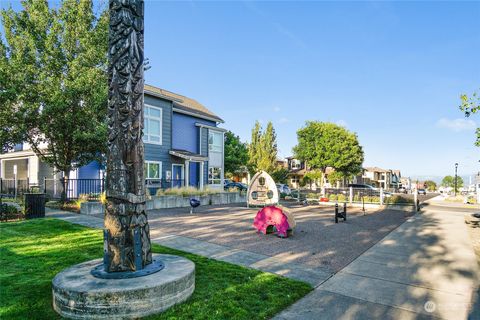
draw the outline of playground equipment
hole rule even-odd
[[[250,183],[248,189],[247,200],[249,205],[256,205],[260,206],[271,205],[277,204],[279,200],[279,196],[277,187],[275,182],[269,174],[264,171],[260,171],[255,174]]]
[[[339,207],[337,202],[335,205],[335,223],[339,223],[338,222],[339,217],[341,219],[343,218],[344,221],[346,221],[347,215],[347,207],[346,203],[344,203],[343,208],[343,212],[339,212]]]
[[[293,215],[285,210],[275,206],[268,206],[259,210],[254,220],[253,226],[257,229],[257,231],[265,234],[270,233],[276,233],[280,238],[285,238],[292,234],[294,228],[296,224]]]
[[[190,201],[191,211],[190,209],[190,214],[193,214],[193,209],[198,207],[199,205],[200,207],[200,200],[193,198],[191,198]]]

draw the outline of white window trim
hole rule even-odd
[[[147,104],[145,104],[145,107],[153,108],[159,110],[160,112],[160,117],[153,117],[149,115],[147,116],[144,115],[144,122],[149,118],[160,121],[160,129],[159,142],[155,141],[152,141],[146,138],[147,135],[144,134],[144,143],[160,145],[163,145],[163,108]],[[145,127],[145,122],[144,125]]]
[[[222,167],[210,167],[209,165],[207,173],[207,184],[211,186],[215,186],[222,185],[222,180],[223,171]],[[213,169],[211,168],[216,168],[220,169],[220,178],[216,179],[210,179],[209,177],[210,173],[210,169]],[[220,180],[219,183],[210,183],[211,180]]]
[[[219,131],[211,129],[209,129],[208,134],[208,152],[219,153],[223,153],[224,143],[224,133],[223,131]],[[215,134],[217,134],[221,135],[221,140],[222,142],[221,147],[219,151],[215,150],[211,150],[210,147],[210,142],[209,144],[210,138],[210,133]]]
[[[145,177],[146,180],[161,180],[163,176],[162,174],[163,168],[162,162],[160,161],[145,161],[145,165],[147,166],[147,176],[148,174],[148,165],[151,164],[159,164],[159,178],[151,178]]]

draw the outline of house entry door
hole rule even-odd
[[[173,188],[177,187],[178,188],[183,186],[184,184],[184,174],[183,169],[184,171],[184,167],[183,165],[173,164],[172,167],[172,186]]]

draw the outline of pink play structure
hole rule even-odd
[[[275,206],[267,206],[259,210],[254,220],[253,226],[260,232],[267,234],[267,232],[272,232],[276,233],[280,237],[288,237],[288,235],[292,230],[295,226],[295,222],[292,215]]]

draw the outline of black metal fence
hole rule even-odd
[[[37,185],[33,185],[29,183],[28,179],[21,180],[7,179],[0,179],[0,194],[4,197],[10,197],[21,196],[25,193],[30,192],[41,192],[45,193],[48,199],[61,199],[65,183],[65,198],[68,200],[74,200],[82,197],[88,200],[98,200],[105,189],[105,183],[104,179],[52,179],[45,178]],[[146,184],[147,190],[151,195],[155,195],[159,189],[164,190],[170,188],[178,188],[185,187],[185,179],[147,179]],[[189,184],[189,186],[196,187],[200,186]]]
[[[65,184],[65,198],[69,200],[79,199],[77,198],[83,197],[87,200],[98,200],[105,189],[104,186],[104,179],[49,179],[45,178],[43,182],[43,192],[51,199],[61,199]]]
[[[33,188],[37,186],[30,186],[29,181],[28,179],[0,179],[0,194],[4,197],[13,197],[22,195],[27,192],[31,191],[30,188]]]
[[[345,188],[325,188],[323,194],[321,188],[314,190],[303,189],[292,190],[291,196],[298,201],[325,201],[322,199],[328,199],[328,201],[339,202],[350,202],[350,196],[353,203],[373,203],[396,204],[413,204],[413,197],[402,194],[390,192],[393,190],[384,190],[368,188],[351,188],[347,187]]]

